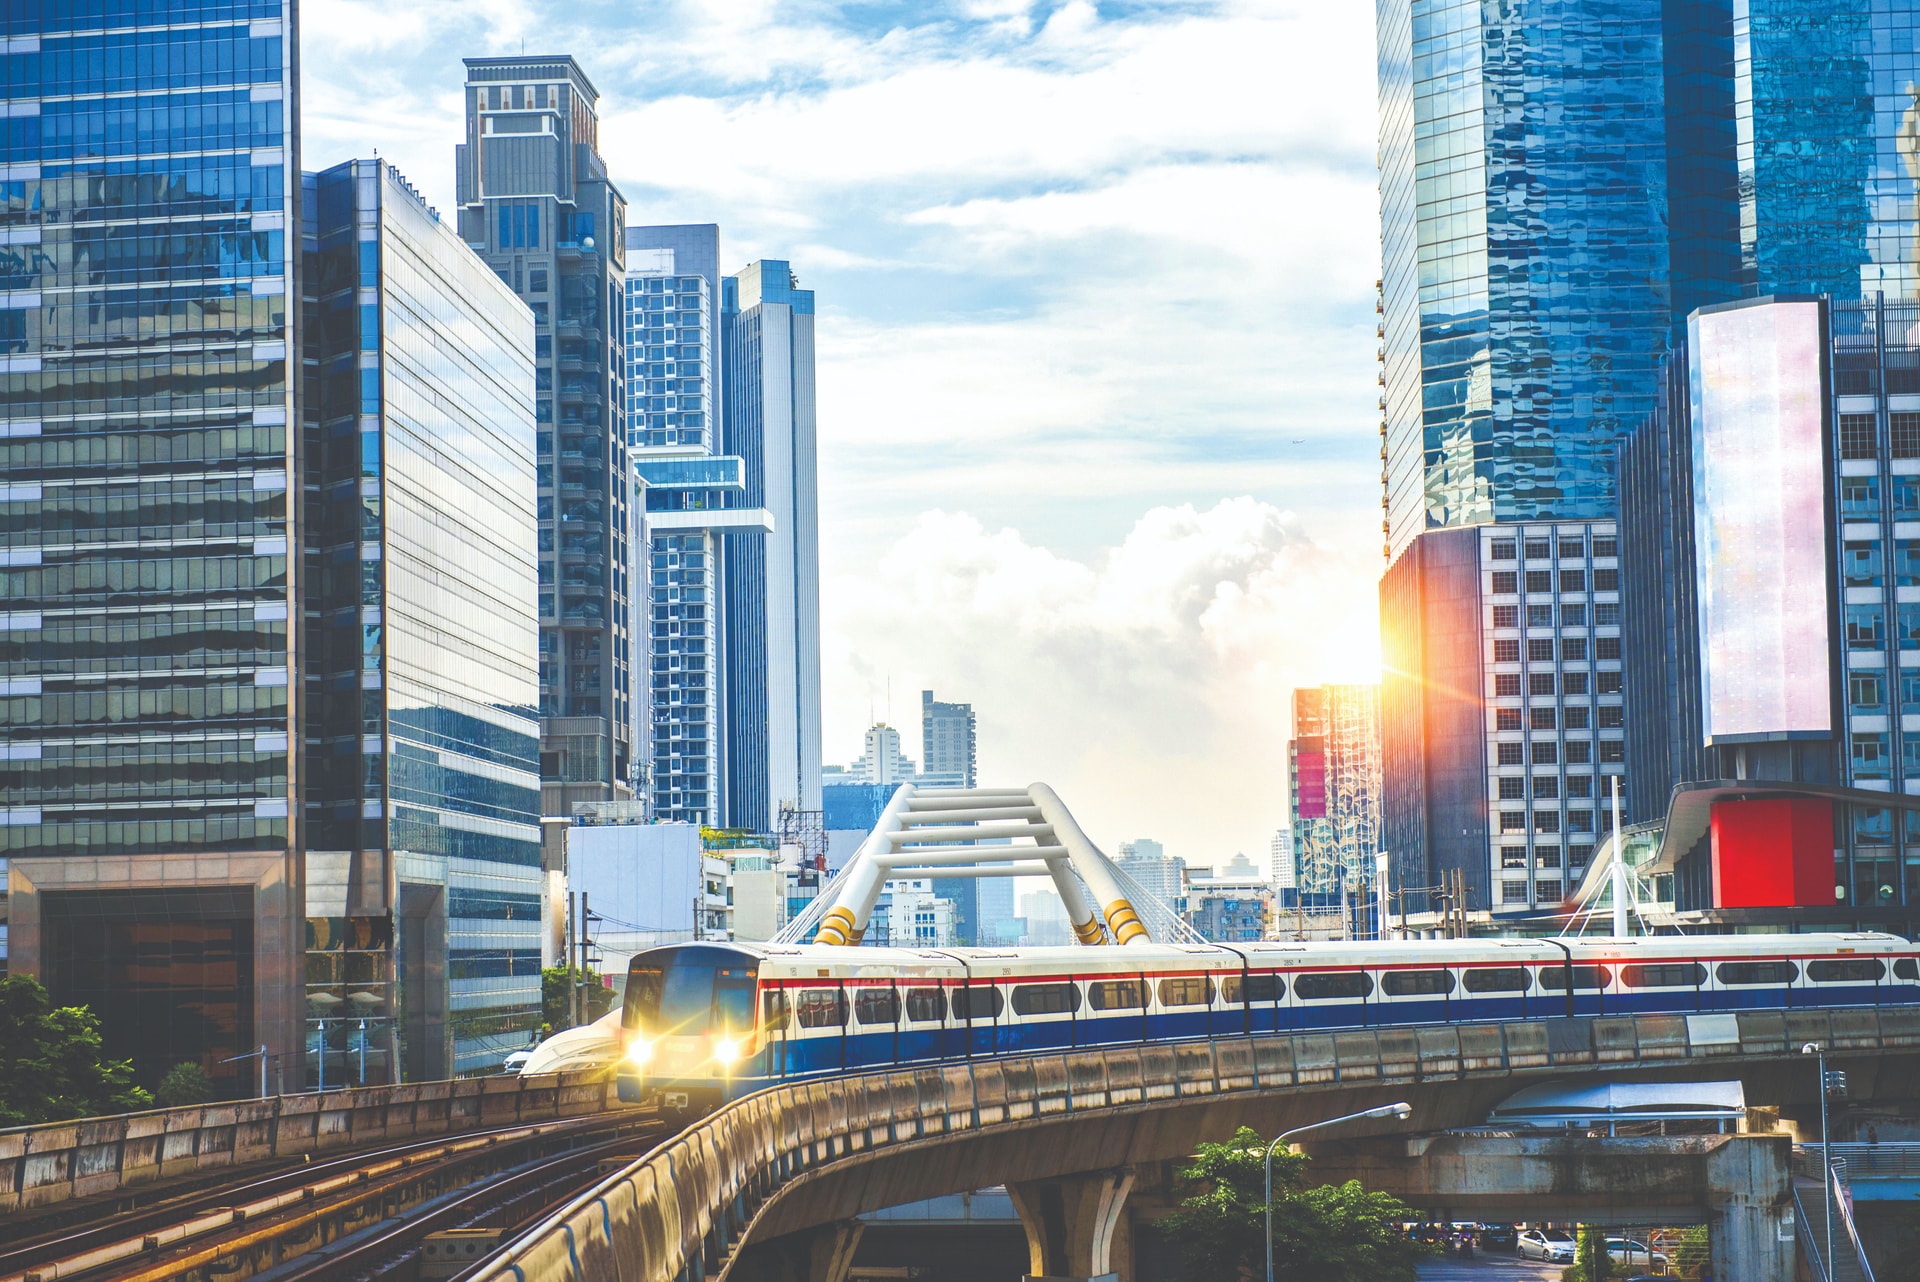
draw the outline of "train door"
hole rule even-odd
[[[990,1057],[999,1052],[999,1024],[1003,1008],[1003,993],[989,980],[971,980],[952,991],[953,1018],[964,1028],[964,1053],[970,1057]]]
[[[785,1078],[789,1071],[788,1038],[791,1020],[786,992],[779,988],[763,987],[761,991],[761,1035],[763,1060],[766,1073],[771,1077]]]
[[[889,981],[880,983],[864,983],[853,986],[853,1024],[848,1041],[848,1063],[855,1067],[896,1063],[899,1057],[898,1035],[900,1015],[900,997],[895,985]]]

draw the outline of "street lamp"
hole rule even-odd
[[[1411,1114],[1411,1107],[1403,1101],[1350,1114],[1340,1116],[1282,1132],[1267,1146],[1264,1157],[1265,1175],[1266,1282],[1274,1282],[1272,1230],[1272,1158],[1276,1148],[1302,1134],[1360,1120],[1392,1118],[1404,1120]]]
[[[1824,1267],[1827,1276],[1831,1277],[1833,1268],[1833,1200],[1835,1195],[1831,1186],[1833,1178],[1828,1117],[1828,1099],[1831,1094],[1844,1094],[1846,1088],[1845,1073],[1837,1070],[1831,1073],[1826,1069],[1823,1044],[1809,1041],[1801,1049],[1802,1055],[1817,1055],[1820,1086],[1821,1134],[1823,1177],[1822,1181],[1826,1257]]]

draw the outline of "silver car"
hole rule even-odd
[[[1535,1259],[1547,1262],[1573,1262],[1575,1258],[1575,1243],[1572,1238],[1555,1230],[1527,1230],[1519,1234],[1517,1240],[1517,1251],[1522,1258]]]

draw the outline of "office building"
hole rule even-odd
[[[633,674],[640,645],[632,612],[642,595],[632,580],[633,492],[627,443],[623,320],[624,204],[597,149],[597,91],[571,57],[466,58],[465,141],[455,148],[459,233],[533,311],[535,323],[539,472],[541,770],[545,813],[567,817],[580,804],[631,798],[643,769],[644,750],[636,751]]]
[[[410,1081],[492,1068],[537,1030],[541,1011],[540,870],[532,315],[390,165],[365,159],[307,176],[303,216],[306,385],[302,414],[306,661],[296,673],[305,704],[306,984],[310,1081],[343,1082],[387,1065],[389,1049]]]
[[[849,772],[857,781],[868,784],[895,787],[903,783],[916,782],[919,778],[915,763],[904,755],[900,732],[882,722],[865,731],[863,752]]]
[[[1271,839],[1269,857],[1269,872],[1272,883],[1277,892],[1297,887],[1293,845],[1293,834],[1291,828],[1283,828],[1276,831]]]
[[[1333,894],[1343,885],[1356,891],[1374,881],[1374,856],[1381,848],[1381,787],[1379,687],[1371,685],[1332,685],[1294,690],[1292,697],[1292,731],[1288,751],[1294,871],[1293,884],[1304,894]]]
[[[123,6],[8,5],[0,14],[8,51],[0,216],[8,243],[0,319],[0,781],[0,853],[8,857],[9,970],[45,980],[58,1001],[89,1002],[102,1019],[107,1054],[135,1058],[137,1079],[150,1087],[177,1061],[198,1061],[225,1093],[239,1093],[256,1068],[217,1062],[266,1042],[291,1087],[299,1078],[303,912],[293,751],[302,731],[293,669],[298,608],[290,494],[297,493],[298,207],[300,180],[292,3],[200,4],[180,21]]]
[[[976,786],[976,732],[974,711],[971,704],[938,702],[931,690],[922,691],[922,782],[925,786],[971,788]]]
[[[1675,902],[1683,918],[1736,927],[1865,928],[1911,933],[1920,917],[1920,303],[1800,297],[1762,299],[1700,310],[1671,363],[1663,405],[1621,446],[1622,550],[1632,570],[1626,598],[1634,743],[1628,819],[1657,823],[1660,849],[1650,871],[1675,877]]]
[[[1166,855],[1162,843],[1151,839],[1140,838],[1120,843],[1116,865],[1177,913],[1183,911],[1186,895],[1187,866],[1184,858]]]
[[[725,333],[721,451],[741,459],[744,488],[741,506],[766,510],[772,527],[762,535],[723,540],[723,608],[728,616],[727,679],[730,700],[725,737],[725,807],[731,826],[771,832],[782,810],[819,811],[822,807],[818,510],[815,413],[813,292],[800,289],[786,261],[756,262],[722,282],[722,314]]]
[[[728,601],[759,602],[762,592],[729,592],[727,545],[761,544],[773,531],[772,516],[763,506],[747,506],[744,460],[717,452],[722,355],[719,228],[705,224],[628,227],[625,232],[624,351],[628,442],[641,487],[643,542],[649,564],[644,634],[652,658],[648,698],[640,702],[639,742],[650,744],[648,787],[655,815],[661,819],[727,827],[756,827],[731,811],[726,776],[733,709],[755,701],[730,689],[727,675],[743,668],[730,660],[730,649],[758,631],[735,628]],[[761,558],[736,555],[752,574]]]

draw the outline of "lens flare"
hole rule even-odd
[[[733,1039],[724,1037],[716,1040],[713,1052],[714,1059],[722,1065],[731,1064],[738,1056],[740,1052],[739,1044]]]
[[[629,1045],[626,1052],[626,1057],[628,1061],[637,1066],[644,1066],[650,1059],[652,1052],[652,1045],[644,1039],[635,1038]]]

